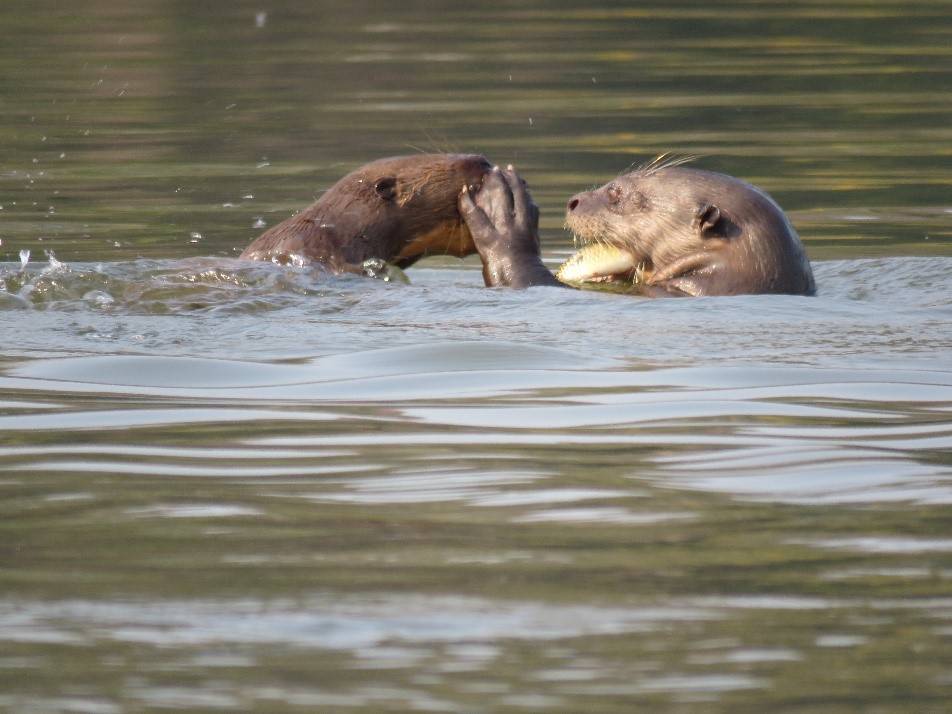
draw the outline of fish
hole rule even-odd
[[[556,279],[568,284],[575,284],[598,281],[621,281],[629,283],[639,283],[644,281],[644,264],[637,260],[634,255],[618,247],[604,243],[592,243],[585,246],[564,262],[556,274]]]

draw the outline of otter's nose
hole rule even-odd
[[[567,210],[570,212],[575,210],[579,204],[579,196],[575,196],[570,199],[567,205]]]

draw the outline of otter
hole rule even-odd
[[[816,290],[811,268],[798,236],[780,207],[763,191],[734,177],[670,163],[656,162],[618,177],[601,188],[577,194],[568,201],[566,225],[586,244],[603,244],[612,248],[609,256],[580,253],[573,268],[576,279],[640,276],[639,293],[650,297],[761,294],[815,295]],[[539,255],[538,212],[525,184],[511,167],[492,171],[478,189],[465,187],[458,204],[482,259],[487,284],[520,287],[539,285],[564,285],[543,264]],[[601,261],[610,266],[602,273]]]
[[[334,273],[368,273],[366,262],[388,261],[402,269],[429,255],[450,255],[461,257],[477,252],[472,237],[457,208],[457,194],[461,185],[476,189],[492,165],[480,155],[426,154],[388,158],[374,161],[345,176],[309,207],[268,230],[246,247],[239,257],[248,260],[264,260],[278,263],[316,264]]]

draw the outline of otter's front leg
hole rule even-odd
[[[484,281],[487,286],[509,286],[517,288],[536,286],[565,286],[553,276],[541,260],[538,227],[539,213],[525,183],[510,165],[505,171],[495,167],[484,179],[478,191],[465,186],[458,200],[460,213],[467,225],[482,261]]]

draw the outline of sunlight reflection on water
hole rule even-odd
[[[268,3],[267,13],[240,3],[68,3],[40,0],[3,9],[0,115],[0,319],[0,711],[115,713],[148,709],[275,711],[670,711],[943,710],[949,698],[950,549],[952,264],[949,254],[948,94],[936,80],[948,58],[948,1],[849,3],[446,3]],[[543,258],[554,267],[570,255],[573,237],[562,226],[568,197],[665,151],[760,184],[784,206],[812,257],[820,296],[647,301],[595,292],[485,290],[478,260],[428,259],[408,271],[409,285],[233,260],[264,225],[274,226],[365,160],[423,150],[475,151],[518,166],[540,208]]]

